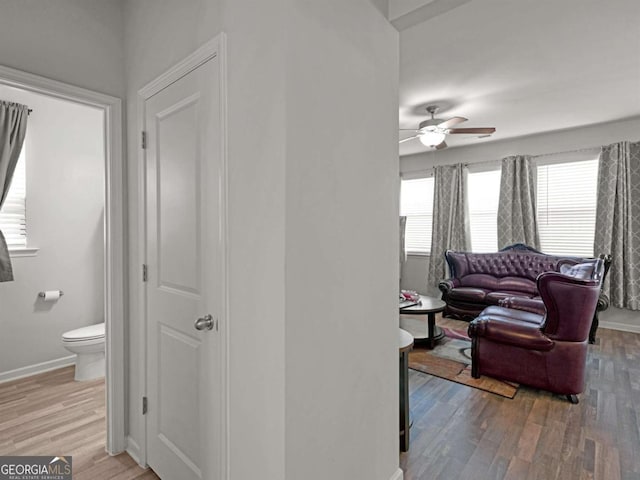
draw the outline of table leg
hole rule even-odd
[[[428,316],[428,334],[429,348],[432,349],[435,347],[435,313],[429,313]]]
[[[400,353],[399,372],[399,389],[400,423],[400,450],[404,452],[408,451],[410,438],[410,418],[408,380],[408,352]]]

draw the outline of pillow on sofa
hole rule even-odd
[[[568,276],[583,280],[591,279],[594,274],[594,270],[596,266],[597,262],[589,262],[581,263],[573,265],[564,264],[560,266],[560,273]]]

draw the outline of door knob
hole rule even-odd
[[[195,326],[196,330],[202,331],[203,330],[212,330],[214,326],[214,322],[212,317],[209,313],[203,317],[199,318],[195,321]]]

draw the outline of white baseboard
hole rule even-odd
[[[395,473],[394,473],[390,479],[391,480],[403,480],[403,472],[399,467]]]
[[[71,355],[69,356],[44,362],[0,373],[0,383],[2,383],[53,370],[75,364],[76,355]]]
[[[599,324],[599,328],[603,328],[608,329],[633,333],[640,333],[640,324],[636,325],[616,322],[600,321]]]
[[[147,468],[147,465],[141,463],[141,454],[140,447],[135,440],[134,440],[129,436],[127,436],[126,441],[127,444],[126,451],[133,459],[137,464],[144,468]]]

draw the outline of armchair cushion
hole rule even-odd
[[[500,301],[499,305],[503,307],[508,308],[535,313],[541,315],[545,315],[545,309],[543,301],[540,297],[530,298],[519,297],[511,296]]]
[[[544,323],[544,315],[538,313],[511,309],[498,306],[489,306],[482,311],[481,316],[488,315],[492,317],[501,317],[519,321],[520,322],[530,323],[536,325],[539,329]]]
[[[553,348],[554,342],[543,334],[539,325],[532,323],[515,320],[505,316],[494,316],[487,314],[470,323],[469,328],[469,333],[470,337],[483,337],[493,342],[510,345],[531,350],[548,351]]]
[[[526,293],[524,296],[521,292],[513,291],[495,291],[493,292],[488,292],[485,297],[485,302],[490,305],[500,305],[503,300],[510,298],[516,298],[529,299],[532,297]]]

